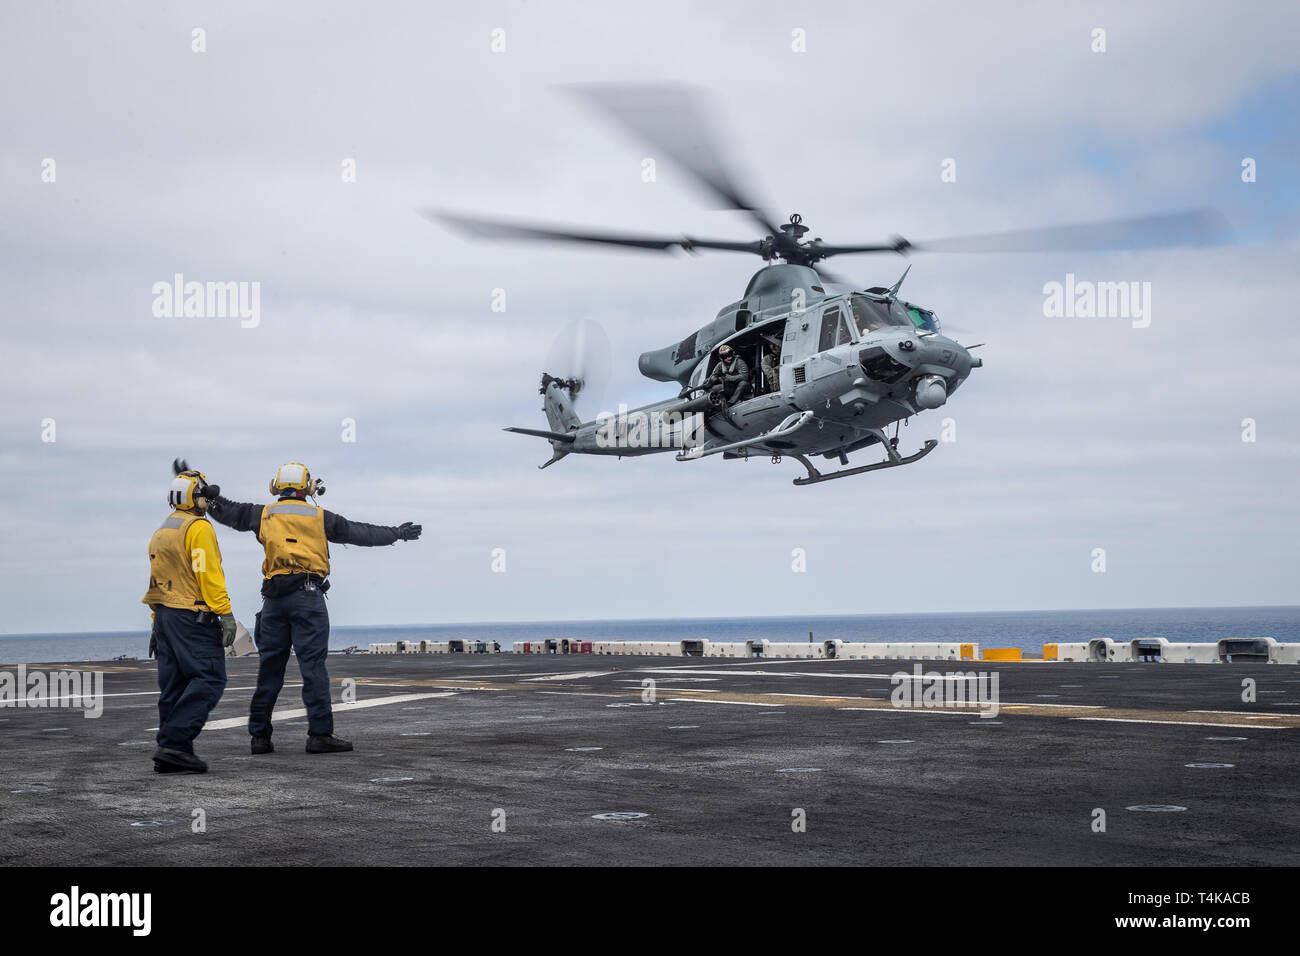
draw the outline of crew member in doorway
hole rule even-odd
[[[721,390],[727,406],[732,406],[750,393],[749,370],[747,364],[739,356],[730,345],[724,344],[719,349],[719,360],[708,380],[711,392]]]
[[[761,360],[761,367],[768,392],[778,392],[780,388],[779,379],[779,372],[781,353],[781,339],[773,338],[768,343],[768,347],[764,351]]]

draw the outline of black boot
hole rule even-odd
[[[308,737],[306,745],[306,752],[314,754],[341,752],[348,752],[353,750],[353,744],[349,741],[331,735],[312,735]]]
[[[186,772],[197,773],[205,773],[208,769],[208,765],[194,754],[159,746],[153,756],[156,771],[162,773]]]
[[[253,755],[267,754],[275,752],[270,736],[265,737],[253,736],[250,743],[250,750]]]

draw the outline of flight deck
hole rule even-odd
[[[293,663],[277,708],[274,755],[250,756],[246,721],[258,660],[230,659],[228,688],[195,747],[211,768],[206,775],[159,775],[152,768],[158,685],[153,661],[26,665],[28,670],[77,668],[104,672],[102,717],[69,708],[0,708],[0,863],[7,865],[623,865],[1279,865],[1300,863],[1300,812],[1293,796],[1300,760],[1300,669],[1263,663],[1189,664],[820,659],[804,660],[509,654],[404,655],[357,654],[330,657],[337,733],[356,743],[355,753],[305,754],[306,723]],[[996,705],[896,699],[919,674],[966,675],[938,681],[944,687],[996,674]]]

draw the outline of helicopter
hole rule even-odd
[[[792,483],[806,485],[914,463],[938,447],[933,438],[907,456],[898,451],[899,425],[922,412],[943,407],[983,360],[944,332],[934,311],[901,299],[899,292],[911,266],[890,286],[859,289],[820,265],[834,255],[933,252],[1007,252],[1120,249],[1208,243],[1222,239],[1227,225],[1214,208],[1143,217],[968,236],[915,243],[898,236],[884,242],[846,245],[805,238],[810,230],[797,213],[779,226],[742,190],[713,141],[700,96],[684,86],[603,84],[569,87],[581,101],[669,157],[725,208],[745,213],[765,233],[762,239],[745,241],[645,235],[493,220],[428,209],[424,215],[458,232],[478,238],[593,244],[659,252],[712,250],[759,255],[766,264],[750,278],[742,297],[719,310],[714,320],[674,343],[639,355],[638,370],[652,380],[681,385],[677,396],[584,421],[573,407],[587,376],[542,374],[540,391],[549,428],[506,427],[506,431],[546,439],[553,450],[543,469],[572,454],[635,456],[673,451],[683,463],[721,454],[727,460],[766,454],[775,465],[788,455],[807,470]],[[848,454],[879,445],[885,459],[850,468]],[[819,456],[842,467],[824,474],[811,462]],[[729,350],[733,356],[721,373],[718,365]]]

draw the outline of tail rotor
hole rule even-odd
[[[591,404],[599,405],[609,381],[612,356],[609,340],[602,326],[593,320],[580,319],[569,322],[555,338],[547,355],[542,386],[543,395],[549,383],[554,382],[568,392],[570,401],[576,401],[582,394],[584,407]]]

